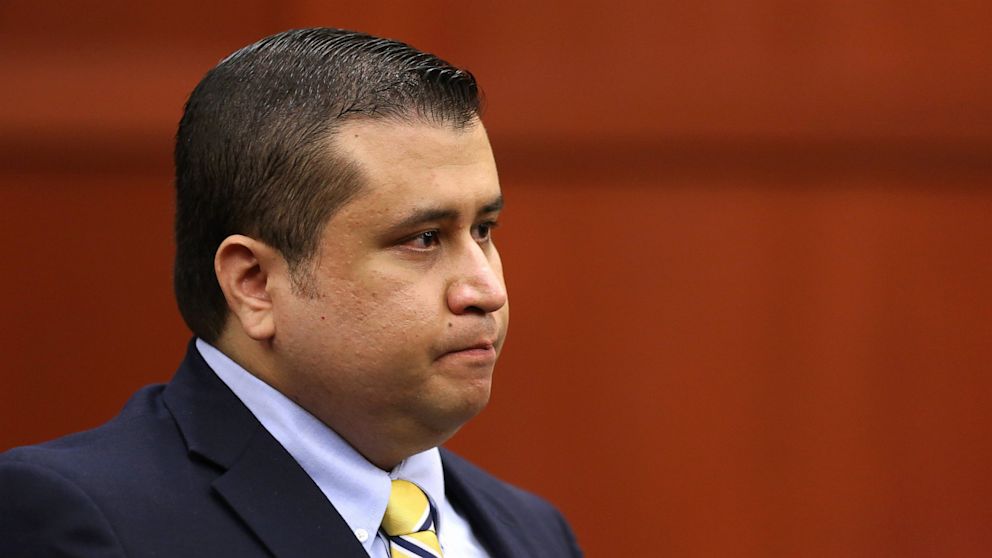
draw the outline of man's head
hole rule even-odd
[[[298,274],[301,288],[305,288],[306,265],[315,251],[319,232],[330,216],[362,187],[362,181],[354,165],[329,148],[331,139],[346,121],[365,120],[445,124],[457,129],[472,125],[480,115],[480,101],[476,81],[470,73],[402,43],[353,32],[333,29],[303,29],[276,34],[233,53],[207,74],[191,94],[179,127],[175,152],[177,197],[175,287],[180,313],[195,335],[214,343],[226,325],[228,307],[214,275],[213,259],[221,240],[234,233],[255,237],[280,251]]]
[[[329,425],[373,462],[387,469],[410,454],[443,442],[488,402],[492,370],[506,334],[508,311],[500,259],[490,236],[503,202],[487,134],[478,118],[479,100],[472,75],[404,45],[338,30],[303,30],[274,36],[233,54],[208,75],[192,94],[180,128],[177,150],[177,234],[176,291],[182,313],[192,330]]]

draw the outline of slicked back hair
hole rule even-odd
[[[305,266],[315,255],[320,234],[329,218],[362,188],[362,178],[355,165],[331,151],[331,140],[342,123],[354,119],[381,119],[463,127],[472,126],[481,113],[479,90],[471,73],[403,43],[339,29],[318,28],[286,31],[263,39],[230,55],[209,71],[192,92],[179,125],[175,154],[177,199],[175,229],[177,248],[173,284],[180,312],[194,335],[213,343],[222,333],[229,311],[214,271],[214,255],[224,238],[240,233],[261,241],[281,252],[293,271],[294,285],[306,290]]]

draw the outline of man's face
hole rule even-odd
[[[365,184],[363,191],[334,214],[323,232],[310,286],[304,294],[284,287],[273,307],[275,326],[273,345],[280,359],[281,389],[342,434],[373,424],[399,436],[414,428],[448,436],[485,406],[489,397],[492,371],[508,327],[508,306],[500,259],[491,237],[501,205],[501,195],[490,145],[481,122],[462,130],[446,126],[358,120],[344,126],[334,141],[334,152],[359,164]]]

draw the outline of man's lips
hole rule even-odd
[[[485,360],[494,359],[496,355],[495,344],[493,341],[483,340],[474,343],[459,345],[442,353],[438,358],[459,357]]]

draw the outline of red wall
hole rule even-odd
[[[450,444],[501,476],[544,494],[566,512],[590,556],[625,556],[648,552],[674,556],[980,556],[992,549],[992,297],[992,71],[992,13],[985,2],[704,0],[699,2],[559,3],[245,1],[208,3],[180,0],[165,10],[125,1],[43,8],[31,1],[0,3],[0,232],[4,254],[0,277],[0,449],[97,425],[113,415],[137,386],[169,379],[188,338],[171,298],[171,140],[186,94],[205,71],[237,46],[290,26],[335,25],[398,37],[473,69],[488,93],[488,121],[509,206],[499,236],[514,309],[510,338],[498,370],[493,403]]]

